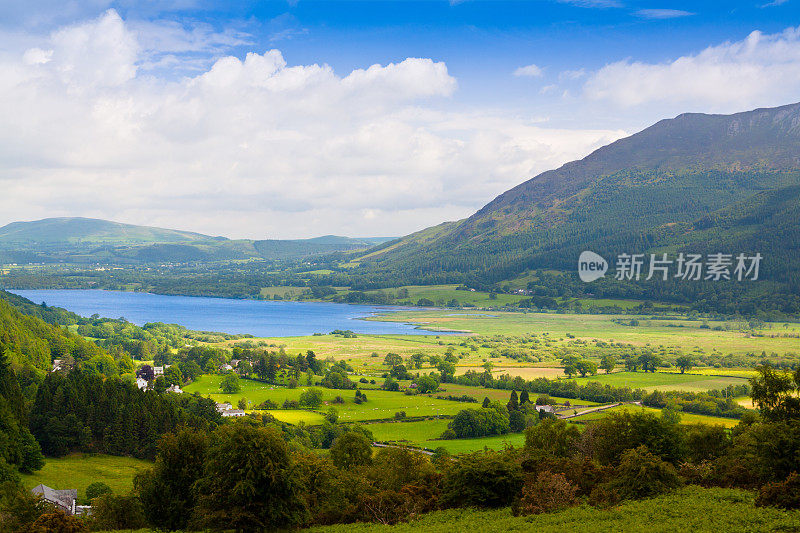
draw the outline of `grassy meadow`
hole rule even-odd
[[[47,458],[45,465],[42,469],[29,475],[22,475],[22,480],[26,487],[32,488],[39,484],[44,484],[54,489],[78,489],[79,498],[83,498],[87,487],[93,482],[101,481],[107,484],[115,494],[125,494],[131,491],[133,487],[133,479],[137,472],[149,468],[153,465],[148,461],[131,458],[97,454],[73,454],[60,458]]]

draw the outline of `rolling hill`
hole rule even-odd
[[[466,219],[433,227],[375,248],[355,259],[360,268],[354,271],[366,285],[378,286],[400,277],[403,283],[462,282],[469,280],[490,283],[511,279],[527,270],[548,269],[574,272],[580,252],[589,249],[611,258],[620,253],[675,252],[766,253],[763,278],[791,285],[791,291],[797,291],[800,262],[800,103],[728,115],[686,114],[659,122],[638,133],[596,150],[585,158],[538,175],[505,192]]]
[[[71,245],[135,245],[161,243],[202,242],[228,240],[222,237],[212,237],[198,233],[112,222],[104,220],[78,217],[59,217],[27,222],[14,222],[0,228],[0,244],[3,248],[20,247],[30,248],[46,246]]]
[[[310,256],[343,251],[362,250],[390,239],[386,238],[371,238],[355,239],[330,235],[316,238],[296,240],[268,240],[230,239],[185,231],[128,224],[96,219],[62,217],[26,222],[14,222],[0,228],[0,263],[66,262],[75,263],[105,263],[114,264],[207,262],[249,259],[296,260]]]

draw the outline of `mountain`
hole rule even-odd
[[[375,248],[359,258],[360,268],[355,271],[367,284],[381,285],[402,275],[403,283],[450,282],[472,279],[490,283],[503,281],[535,268],[574,271],[580,251],[590,249],[610,258],[619,253],[645,253],[649,251],[712,250],[732,253],[766,251],[775,254],[765,261],[766,277],[796,284],[800,253],[797,222],[800,178],[800,103],[728,115],[686,114],[659,122],[638,133],[598,149],[585,158],[535,176],[494,199],[469,218],[436,226]]]
[[[3,248],[34,247],[66,245],[137,245],[158,243],[203,242],[228,240],[222,237],[212,237],[198,233],[151,227],[134,225],[89,218],[73,217],[59,217],[27,222],[14,222],[0,228],[0,244]]]
[[[390,239],[387,238],[369,238],[355,239],[330,235],[316,238],[296,240],[235,240],[185,231],[134,225],[103,220],[77,217],[71,218],[64,217],[25,222],[14,222],[0,228],[0,263],[68,262],[73,263],[101,263],[118,264],[208,262],[250,259],[297,260],[310,256],[344,251],[363,250]]]
[[[308,256],[363,249],[367,249],[381,243],[392,240],[392,238],[352,238],[330,235],[315,238],[291,240],[259,240],[252,243],[261,256],[267,259],[283,260],[303,258]]]

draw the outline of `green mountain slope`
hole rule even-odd
[[[62,217],[26,222],[14,222],[0,228],[0,247],[25,247],[61,245],[67,244],[76,245],[96,245],[100,244],[121,245],[187,242],[201,242],[227,239],[190,232],[120,223],[103,220],[77,217]]]
[[[304,258],[309,256],[344,251],[367,249],[378,244],[391,240],[391,238],[352,238],[330,235],[308,239],[286,240],[262,240],[254,241],[253,246],[263,258],[279,260]]]
[[[472,282],[495,283],[533,269],[553,269],[574,272],[580,252],[589,249],[611,258],[620,253],[645,253],[654,251],[739,252],[765,254],[765,278],[797,287],[800,230],[797,223],[798,187],[800,183],[800,103],[730,115],[687,114],[658,123],[636,134],[599,149],[585,158],[537,176],[504,193],[467,219],[424,230],[370,251],[358,260],[361,267],[353,272],[365,286],[379,286],[399,279],[402,283]]]
[[[294,240],[233,240],[191,232],[126,224],[101,219],[75,218],[52,218],[28,222],[14,222],[0,228],[0,263],[16,263],[53,262],[122,264],[208,262],[253,259],[284,260],[297,260],[313,255],[365,249],[390,239],[387,238],[369,238],[355,239],[330,235],[310,239]]]

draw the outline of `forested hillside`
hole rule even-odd
[[[797,223],[800,176],[800,103],[787,106],[730,115],[688,114],[660,122],[639,133],[595,151],[586,158],[539,175],[506,192],[467,219],[430,228],[375,249],[354,260],[361,265],[351,273],[365,286],[420,283],[471,282],[495,283],[534,269],[556,269],[574,274],[580,252],[589,249],[611,259],[622,253],[683,252],[761,253],[765,257],[760,277],[773,283],[769,291],[790,295],[787,306],[767,301],[764,306],[794,313],[800,309],[795,295],[799,293],[800,227]],[[707,295],[740,290],[730,286],[694,287],[690,291]],[[764,292],[753,284],[745,290]],[[632,289],[620,286],[622,293]]]

